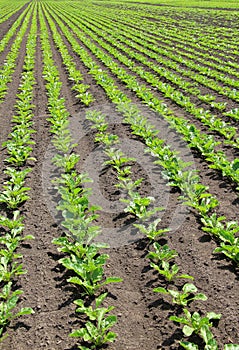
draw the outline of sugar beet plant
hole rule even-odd
[[[81,350],[95,349],[107,343],[115,340],[116,334],[110,330],[117,320],[115,315],[107,315],[114,307],[105,308],[100,306],[108,294],[100,291],[105,285],[122,281],[117,277],[105,277],[104,270],[104,266],[109,256],[100,252],[101,248],[107,248],[107,244],[98,244],[93,241],[100,233],[100,227],[93,224],[98,216],[97,211],[101,208],[90,205],[89,198],[92,189],[83,187],[84,182],[91,181],[86,174],[79,174],[76,170],[75,166],[79,160],[79,155],[74,152],[74,147],[77,145],[73,143],[68,125],[68,113],[64,104],[64,99],[60,99],[60,106],[59,105],[59,96],[61,88],[61,84],[58,71],[54,63],[45,22],[40,9],[41,41],[43,51],[44,67],[44,76],[48,97],[48,106],[51,116],[49,120],[52,126],[53,139],[52,142],[56,150],[56,154],[52,160],[53,164],[59,168],[61,174],[59,178],[55,179],[54,183],[61,199],[56,209],[62,214],[63,219],[61,224],[65,228],[63,236],[53,239],[53,243],[57,245],[59,250],[65,253],[65,257],[60,259],[60,263],[67,269],[72,272],[72,276],[67,281],[80,288],[80,294],[81,298],[74,301],[77,306],[76,312],[84,313],[88,319],[85,324],[78,330],[73,331],[70,336],[82,339],[83,344],[78,346]],[[83,298],[88,295],[95,299],[95,307],[91,306],[85,308]],[[61,113],[58,112],[60,108]]]

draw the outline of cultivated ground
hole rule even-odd
[[[169,316],[182,313],[181,307],[170,303],[170,299],[154,292],[153,288],[167,285],[151,267],[147,255],[149,247],[146,238],[133,239],[128,243],[126,236],[132,233],[134,219],[129,215],[125,215],[118,203],[120,195],[115,188],[115,173],[110,169],[96,169],[86,161],[92,155],[96,157],[101,148],[94,145],[94,133],[84,119],[87,108],[75,97],[59,53],[50,37],[53,54],[63,83],[62,90],[71,119],[78,145],[75,150],[82,156],[77,168],[89,170],[89,176],[98,176],[97,185],[92,185],[93,189],[97,187],[102,195],[102,211],[97,223],[107,230],[107,237],[112,246],[107,252],[110,256],[105,274],[123,277],[123,283],[113,284],[106,288],[109,293],[106,303],[115,307],[114,313],[118,316],[118,322],[114,329],[118,336],[116,341],[108,346],[108,350],[169,350],[180,349],[178,342],[182,337],[181,327],[169,320]],[[35,142],[33,156],[38,160],[32,165],[32,171],[28,177],[27,186],[31,187],[30,198],[21,208],[25,218],[25,234],[34,234],[35,240],[22,244],[20,251],[24,257],[23,263],[27,271],[26,275],[19,276],[16,285],[24,291],[18,307],[30,306],[35,310],[35,314],[14,320],[7,329],[9,336],[0,346],[1,350],[41,350],[77,350],[77,341],[68,337],[69,333],[80,325],[81,317],[75,313],[74,299],[79,296],[77,289],[66,282],[67,274],[58,261],[61,255],[50,241],[62,234],[62,229],[55,218],[52,199],[46,186],[49,176],[46,165],[51,138],[48,120],[47,98],[43,76],[42,54],[39,35],[37,41],[35,73],[36,81],[34,103],[35,107],[33,120],[36,133],[32,135]],[[166,186],[160,168],[148,166],[150,158],[142,164],[144,157],[142,153],[142,162],[139,155],[133,168],[135,177],[145,177],[141,191],[148,195],[157,194],[159,202],[163,203],[165,210],[161,215],[160,227],[171,227],[173,218],[174,228],[161,240],[179,253],[176,261],[182,272],[192,275],[198,290],[207,296],[208,300],[204,302],[195,302],[188,308],[193,311],[198,310],[203,314],[212,311],[222,314],[221,320],[213,325],[213,333],[219,345],[219,349],[223,349],[223,344],[234,343],[239,344],[239,298],[238,267],[222,255],[212,253],[218,244],[211,236],[202,231],[198,214],[182,206],[178,197],[181,191]],[[195,150],[188,151],[188,156],[193,162],[200,175],[202,183],[209,186],[210,193],[215,194],[220,203],[218,211],[229,220],[237,220],[239,211],[238,195],[235,184],[222,177],[221,173],[210,168],[204,158]],[[110,124],[111,130],[125,140],[125,145],[129,144],[131,156],[135,155],[142,144],[142,140],[131,134],[130,127],[123,123],[122,116],[118,113],[104,91],[95,81],[65,38],[64,39],[70,53],[84,77],[84,82],[90,85],[90,91],[96,99],[89,108],[109,111],[115,121]],[[11,124],[25,51],[23,42],[12,81],[9,85],[8,92],[0,107],[1,143],[6,140],[11,129]],[[219,22],[214,26],[223,26],[223,12],[206,11],[197,16],[195,11],[181,12],[172,8],[168,14],[166,6],[159,14],[169,15],[171,19],[179,21],[184,17],[188,21],[198,21],[198,25],[207,27],[212,19]],[[118,86],[146,113],[159,129],[161,124],[164,131],[167,124],[159,115],[144,107],[139,98],[125,86],[122,82],[109,72]],[[157,97],[162,100],[178,115],[193,119],[191,115],[155,90]],[[0,25],[0,36],[3,37],[26,6]],[[218,94],[219,101],[228,103],[228,109],[237,108],[238,102]],[[230,159],[238,157],[238,150],[229,146],[221,146]],[[3,170],[5,166],[6,150],[2,148],[0,154],[1,184],[4,180]],[[176,147],[186,150],[186,145],[177,141],[176,134],[168,131],[168,138],[174,140]],[[11,48],[12,38],[0,58],[1,65]],[[152,21],[155,6],[148,5],[149,21]],[[209,133],[207,128],[195,119],[193,123],[205,132]],[[122,234],[124,238],[110,238],[110,230],[114,233]],[[93,7],[102,6],[107,10],[107,3],[96,2]],[[200,86],[201,94],[209,93],[209,88]],[[189,338],[203,348],[198,337]],[[208,107],[195,98],[195,105]],[[109,203],[116,207],[115,212],[108,210]],[[105,69],[104,65],[91,54],[101,67]],[[238,128],[238,123],[230,119],[231,124]],[[216,140],[222,138],[216,133],[212,133]],[[182,285],[181,280],[176,280],[175,285]],[[80,131],[77,136],[77,124]],[[230,26],[225,20],[225,26]],[[158,189],[155,184],[158,179]]]

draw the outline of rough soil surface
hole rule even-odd
[[[118,203],[123,194],[115,188],[116,176],[112,169],[98,165],[103,150],[94,144],[94,133],[90,128],[90,124],[84,120],[85,110],[72,93],[65,69],[59,54],[51,41],[55,61],[60,70],[63,86],[62,93],[66,100],[66,105],[71,114],[75,129],[73,133],[78,140],[78,146],[75,150],[81,154],[81,159],[78,165],[80,171],[87,167],[87,159],[93,154],[92,176],[97,172],[97,182],[92,187],[98,189],[103,208],[97,223],[105,228],[106,236],[101,237],[109,240],[111,247],[107,252],[109,259],[106,268],[106,276],[120,276],[124,282],[117,284],[112,284],[105,289],[109,293],[105,303],[115,307],[114,312],[118,317],[118,322],[113,329],[118,335],[117,340],[105,348],[112,350],[171,350],[182,349],[177,342],[183,337],[181,327],[168,319],[172,315],[180,315],[182,311],[181,307],[173,305],[168,297],[154,292],[152,288],[168,286],[151,267],[147,255],[151,247],[145,237],[135,236],[133,217],[125,214]],[[54,214],[53,202],[49,202],[49,189],[45,187],[49,175],[46,170],[48,153],[51,140],[48,121],[47,98],[42,75],[42,59],[40,41],[38,36],[36,63],[35,109],[34,126],[36,132],[33,136],[35,143],[33,155],[37,159],[28,178],[27,185],[31,187],[31,198],[21,209],[25,217],[25,234],[32,234],[36,237],[19,248],[24,257],[23,264],[27,271],[26,275],[20,276],[15,285],[24,291],[18,307],[30,306],[36,311],[33,315],[14,320],[7,329],[9,336],[0,346],[0,350],[77,350],[77,341],[68,334],[74,329],[80,328],[82,318],[76,314],[73,300],[80,297],[80,291],[66,282],[68,275],[58,262],[62,256],[51,242],[53,238],[61,235],[62,230]],[[140,192],[147,195],[157,195],[157,204],[163,204],[165,210],[160,213],[161,220],[160,227],[174,227],[161,241],[177,251],[176,263],[180,266],[180,271],[192,275],[199,292],[206,294],[209,300],[202,302],[193,302],[188,306],[191,311],[198,311],[203,315],[210,311],[222,314],[221,321],[214,323],[213,332],[219,345],[219,349],[223,349],[223,344],[239,343],[239,298],[238,269],[222,255],[212,254],[217,244],[209,235],[202,231],[198,216],[181,205],[178,191],[167,186],[161,174],[161,169],[155,165],[150,175],[142,162],[144,157],[142,153],[132,165],[134,178],[144,177]],[[215,194],[220,201],[219,211],[230,220],[237,220],[239,209],[238,196],[233,185],[220,176],[217,172],[209,169],[207,164],[195,151],[191,156],[204,184],[209,186],[210,193]],[[124,124],[101,88],[93,86],[95,82],[78,58],[72,54],[77,63],[96,98],[93,107],[99,105],[104,108],[117,118],[117,123],[111,122],[110,131],[117,134],[124,143],[131,145],[130,156],[134,157],[144,146],[140,139],[131,134],[130,126]],[[16,71],[4,103],[0,107],[1,141],[5,141],[11,128],[10,120],[14,112],[14,103],[17,90],[23,57],[21,53]],[[11,17],[8,22],[0,25],[0,30],[5,32],[15,17]],[[1,173],[4,168],[5,151],[1,150]],[[170,287],[181,286],[184,281],[178,279]],[[189,339],[196,342],[203,349],[198,337],[194,336]],[[155,123],[160,123],[160,117],[157,121],[153,113],[149,114]],[[126,86],[117,82],[119,87],[126,90]],[[179,115],[182,111],[175,106]],[[140,103],[134,95],[134,102]],[[1,175],[1,187],[4,180]],[[108,235],[112,229],[113,236]],[[81,136],[77,135],[77,129]]]

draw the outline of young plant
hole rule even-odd
[[[171,231],[167,228],[163,229],[157,229],[157,227],[158,223],[162,220],[159,218],[147,224],[134,224],[135,227],[139,229],[141,233],[145,234],[150,241],[154,241],[156,238],[164,236],[164,233]],[[163,208],[158,208],[160,212]]]
[[[119,199],[123,202],[128,204],[128,205],[124,210],[127,214],[127,212],[132,214],[136,217],[140,219],[145,220],[153,215],[158,211],[162,211],[162,208],[158,207],[151,209],[153,210],[148,210],[149,205],[155,200],[155,198],[150,196],[146,197],[141,197],[141,195],[137,192],[129,191],[129,193],[130,199],[123,199],[125,198]]]
[[[154,291],[160,293],[164,294],[169,295],[172,297],[172,302],[182,306],[187,306],[191,301],[196,300],[203,300],[203,301],[207,300],[207,296],[202,293],[200,293],[194,294],[198,291],[195,285],[190,283],[185,283],[181,291],[166,289],[162,287],[155,288]]]
[[[22,294],[22,291],[20,290],[11,291],[12,283],[13,282],[7,282],[9,283],[5,284],[0,295],[0,342],[4,340],[8,335],[9,334],[2,335],[5,328],[9,323],[9,322],[18,317],[22,315],[24,315],[33,314],[34,312],[31,308],[27,307],[23,308],[18,312],[14,314],[12,310],[16,307],[18,299],[18,296]]]
[[[117,321],[117,317],[114,315],[107,315],[110,311],[114,309],[113,305],[107,308],[100,306],[106,297],[108,293],[104,293],[97,297],[95,301],[95,309],[91,306],[86,307],[81,299],[73,301],[78,307],[75,312],[83,313],[88,316],[89,320],[86,322],[85,326],[78,330],[73,331],[70,335],[72,337],[82,338],[86,343],[91,344],[88,346],[79,346],[79,349],[84,350],[97,349],[103,345],[109,342],[113,342],[116,338],[117,334],[109,330]]]
[[[108,255],[106,254],[97,255],[99,250],[95,247],[91,246],[91,250],[88,250],[87,255],[84,259],[80,259],[73,255],[70,257],[60,259],[60,263],[64,266],[69,270],[73,270],[77,276],[69,278],[67,281],[74,284],[81,286],[84,290],[85,294],[94,295],[98,289],[107,284],[112,283],[117,283],[122,281],[122,279],[117,277],[112,277],[104,278],[104,271],[103,267],[108,259]]]
[[[29,197],[26,193],[31,189],[28,187],[23,187],[18,185],[12,184],[11,186],[7,185],[3,186],[3,187],[5,190],[1,193],[0,194],[0,203],[4,203],[10,209],[15,209],[17,208],[24,202],[28,199],[29,199]]]
[[[62,168],[63,168],[65,173],[69,173],[74,169],[80,158],[80,156],[75,153],[71,153],[70,155],[66,154],[62,155],[58,154],[53,158],[53,162],[57,167]]]
[[[155,250],[154,253],[152,250],[147,256],[147,258],[151,259],[153,263],[157,264],[159,265],[162,261],[166,261],[168,262],[178,256],[177,252],[175,250],[171,250],[167,244],[163,245],[163,246],[158,243],[159,242],[155,242],[154,241],[153,246]]]
[[[188,309],[184,308],[183,311],[185,315],[185,316],[180,317],[176,316],[170,316],[170,320],[174,321],[175,322],[180,323],[184,325],[183,329],[183,333],[188,337],[192,335],[194,333],[198,334],[200,333],[203,326],[211,327],[212,325],[211,319],[212,320],[218,320],[221,318],[221,314],[217,314],[213,312],[210,312],[206,314],[207,315],[203,317],[202,318],[198,312],[194,312],[193,314],[190,313]]]
[[[167,261],[166,261],[162,260],[164,261],[159,261],[158,265],[153,262],[150,263],[150,266],[156,270],[160,275],[164,276],[167,281],[170,282],[174,279],[177,278],[193,279],[193,277],[189,275],[185,274],[178,274],[179,270],[179,268],[177,264],[169,265],[171,264]],[[174,292],[173,290],[172,293]]]
[[[107,165],[112,165],[114,169],[115,168],[117,172],[120,171],[123,166],[132,161],[135,161],[135,158],[132,158],[126,157],[122,151],[118,149],[115,148],[105,149],[105,153],[109,158],[109,160],[105,161],[104,164]]]

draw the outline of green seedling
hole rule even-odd
[[[9,282],[2,288],[2,292],[0,294],[0,300],[1,298],[0,306],[0,342],[4,340],[8,335],[7,334],[3,336],[3,332],[5,328],[9,323],[9,322],[18,317],[24,315],[33,314],[34,312],[32,309],[27,307],[23,308],[18,312],[14,314],[12,310],[16,307],[18,299],[18,296],[24,293],[20,290],[11,291],[12,283],[13,282]]]
[[[62,130],[54,136],[52,140],[52,142],[56,149],[64,154],[66,154],[70,152],[72,149],[78,145],[76,143],[72,143],[72,140],[69,129],[65,127],[60,129]]]
[[[0,225],[10,230],[13,234],[12,236],[14,237],[21,233],[24,227],[24,226],[23,222],[24,218],[23,216],[20,216],[20,212],[19,210],[15,210],[13,213],[13,218],[11,219],[2,215],[0,217]]]
[[[2,203],[6,204],[9,209],[15,209],[17,208],[24,202],[28,199],[29,199],[29,197],[26,193],[31,189],[28,187],[20,187],[22,186],[12,184],[12,186],[3,186],[5,190],[1,193],[0,194],[0,203]]]
[[[86,342],[90,344],[89,347],[79,345],[79,349],[83,350],[92,349],[97,349],[103,345],[109,342],[113,342],[116,338],[117,334],[109,330],[117,321],[117,317],[114,315],[107,315],[110,311],[114,309],[113,305],[107,308],[103,307],[100,307],[101,304],[107,296],[107,292],[97,297],[95,301],[95,309],[91,306],[87,307],[84,304],[83,300],[80,299],[73,302],[79,307],[75,311],[88,315],[89,321],[86,322],[85,327],[78,330],[73,331],[70,335],[72,337],[82,338]]]
[[[146,197],[141,197],[141,195],[137,192],[129,191],[129,196],[132,198],[128,199],[123,198],[119,200],[121,201],[128,204],[128,206],[123,210],[127,213],[130,213],[134,215],[138,218],[144,220],[150,217],[160,210],[163,210],[159,207],[153,208],[152,210],[148,210],[149,205],[155,200],[155,198],[150,196]]]
[[[178,256],[177,252],[175,250],[171,250],[168,245],[161,245],[157,242],[155,242],[154,241],[153,246],[155,250],[154,252],[150,252],[147,256],[153,263],[160,265],[160,264],[162,261],[166,261],[168,262]]]
[[[52,161],[53,161],[54,165],[55,165],[60,168],[63,168],[65,173],[69,173],[74,169],[80,158],[80,156],[74,153],[69,154],[71,155],[66,154],[62,155],[59,154],[55,155],[55,156]]]
[[[73,171],[69,174],[61,174],[61,177],[56,179],[51,182],[58,185],[64,185],[68,190],[69,191],[73,193],[77,188],[81,187],[81,193],[84,193],[82,186],[83,183],[89,183],[94,181],[90,178],[89,178],[87,174],[83,173],[78,174],[76,171]]]
[[[115,187],[125,190],[127,193],[131,191],[133,192],[135,190],[139,187],[143,180],[143,178],[138,179],[135,181],[134,181],[129,177],[127,176],[131,174],[131,172],[130,167],[125,167],[118,172],[118,173],[122,175],[118,175],[119,184],[116,184]]]
[[[159,218],[153,221],[148,224],[134,224],[135,227],[139,229],[141,233],[145,234],[150,241],[154,241],[156,238],[164,236],[165,233],[171,231],[167,228],[163,229],[157,229],[157,227],[158,223],[162,220]],[[161,211],[165,208],[158,208],[159,210],[157,211]]]
[[[76,97],[80,98],[81,102],[86,106],[89,106],[92,102],[96,101],[95,100],[93,96],[90,92],[86,91],[86,92],[82,94],[78,94]]]
[[[14,276],[21,275],[26,273],[26,270],[23,270],[23,265],[13,260],[23,257],[19,254],[14,254],[13,251],[3,250],[4,249],[0,250],[0,282],[9,282],[10,280],[14,278]],[[19,242],[14,242],[16,243],[11,245],[14,245]]]
[[[184,325],[183,329],[183,333],[188,337],[192,335],[194,333],[198,334],[200,333],[203,326],[211,327],[213,325],[211,321],[212,320],[218,320],[221,318],[221,314],[217,314],[213,312],[210,312],[206,314],[207,315],[203,317],[202,318],[198,312],[194,312],[192,315],[185,307],[183,310],[185,316],[181,317],[174,316],[170,316],[170,320],[171,320],[175,322],[180,323]]]
[[[96,134],[95,139],[96,142],[103,143],[108,150],[113,145],[119,142],[119,137],[116,135],[104,132],[101,132]]]
[[[202,293],[194,294],[198,291],[195,285],[190,283],[185,283],[181,291],[166,289],[162,287],[155,288],[154,291],[160,293],[164,294],[169,295],[172,297],[172,302],[182,306],[187,306],[188,303],[194,300],[203,300],[203,301],[207,300],[207,296]]]
[[[22,146],[25,145],[35,144],[36,143],[32,140],[31,139],[31,134],[34,133],[34,130],[30,129],[27,128],[27,125],[18,125],[18,127],[13,130],[9,135],[9,137],[11,140],[10,142],[16,147]],[[9,141],[7,141],[2,144],[3,147],[8,147]],[[25,122],[25,117],[24,120]]]
[[[170,282],[174,279],[178,278],[193,279],[193,277],[189,275],[185,274],[178,274],[179,270],[179,268],[177,264],[173,264],[171,267],[170,262],[162,260],[164,261],[160,261],[159,264],[156,264],[152,262],[151,261],[150,266],[156,270],[160,275],[164,276],[166,280]]]
[[[30,156],[30,155],[32,152],[32,148],[29,146],[17,146],[13,143],[11,143],[9,142],[7,147],[9,156],[6,160],[7,163],[13,164],[16,166],[23,166],[26,162],[27,160],[36,161],[36,159],[35,158]]]
[[[126,157],[122,151],[118,149],[114,148],[110,148],[110,149],[105,150],[105,154],[109,157],[109,160],[104,162],[105,165],[112,165],[114,169],[115,168],[117,172],[125,165],[130,162],[135,161],[135,158]]]
[[[10,179],[9,180],[4,183],[6,184],[11,185],[15,184],[14,185],[20,186],[19,187],[24,185],[26,176],[31,172],[31,168],[27,168],[23,170],[16,170],[16,169],[11,167],[7,167],[5,171],[4,169],[4,173],[9,176]]]
[[[82,243],[78,241],[73,241],[73,242],[69,239],[72,237],[60,237],[52,240],[52,243],[55,244],[59,246],[58,251],[70,254],[70,255],[74,255],[78,258],[83,260],[88,254],[92,254],[91,253],[92,248],[94,250],[99,251],[99,249],[104,249],[109,248],[109,245],[105,244],[100,244],[88,245],[84,243]]]
[[[210,324],[203,324],[200,328],[198,334],[203,340],[205,344],[204,349],[205,350],[219,350],[218,345],[210,329]],[[199,346],[191,342],[183,341],[179,343],[182,347],[188,350],[199,350]],[[228,344],[224,345],[223,350],[239,350],[239,345],[237,344]],[[220,317],[216,318],[214,319],[219,319]],[[217,316],[221,316],[216,314],[215,314]],[[187,332],[190,333],[190,331]]]
[[[108,258],[107,254],[96,255],[98,252],[98,248],[89,252],[84,260],[80,259],[73,255],[71,257],[67,258],[60,259],[60,263],[69,270],[73,270],[77,276],[69,278],[67,281],[74,284],[81,286],[85,292],[85,294],[94,295],[98,289],[107,284],[112,283],[117,283],[122,281],[122,278],[114,277],[104,278],[104,272],[103,268]]]
[[[108,127],[108,125],[106,121],[105,120],[105,115],[100,112],[99,112],[95,110],[91,110],[93,111],[88,111],[86,114],[86,119],[87,119],[95,123],[96,124],[92,126],[93,129],[97,129],[100,133],[105,133]]]
[[[232,260],[238,265],[239,265],[239,238],[237,237],[236,239],[235,237],[232,244],[222,242],[220,243],[220,247],[217,247],[214,251],[214,253],[222,253]]]

